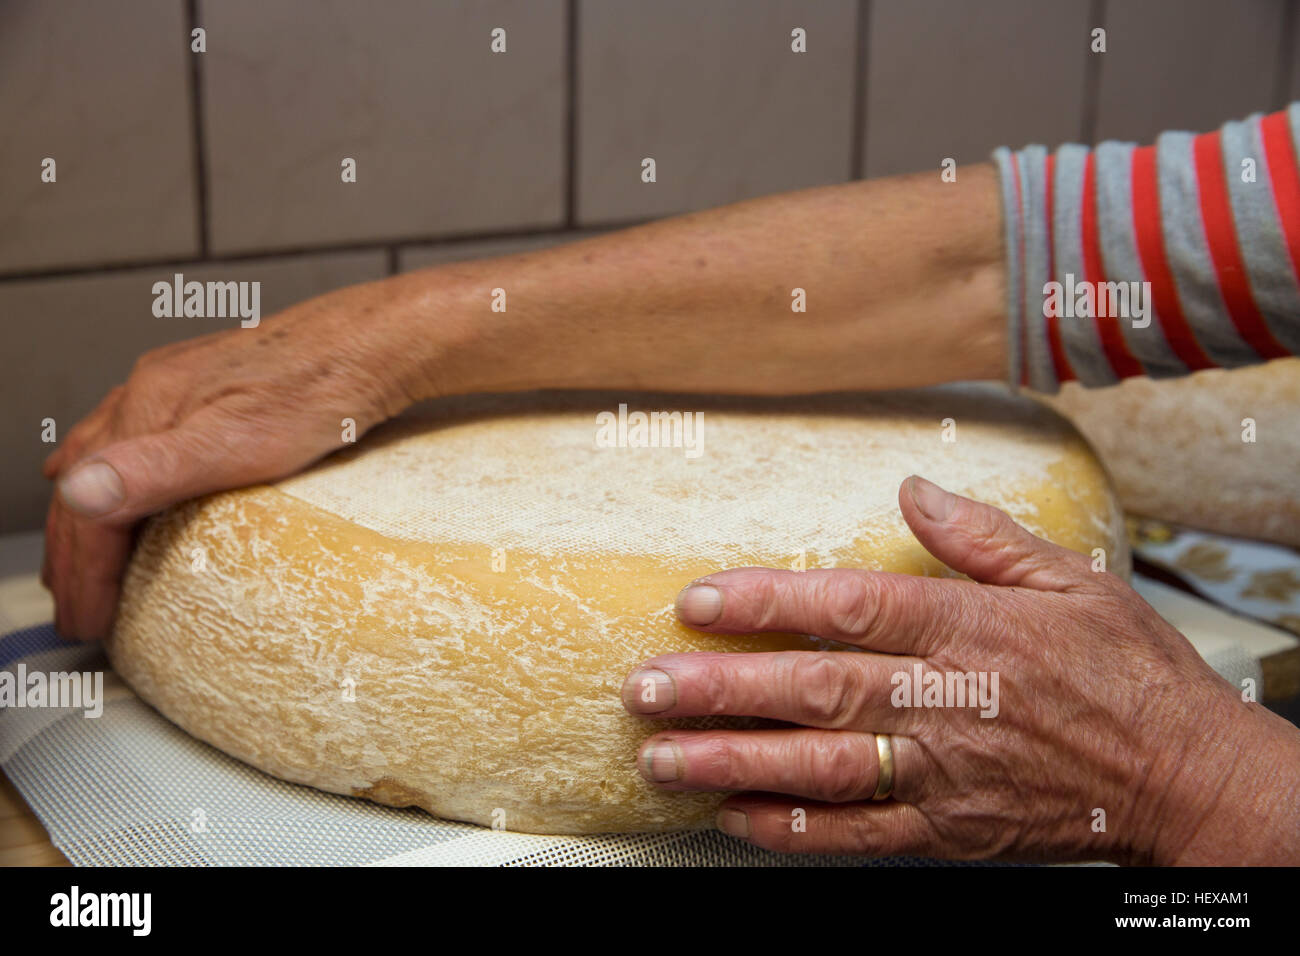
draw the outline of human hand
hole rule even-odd
[[[48,513],[42,581],[55,595],[55,626],[64,637],[87,639],[105,637],[111,626],[122,575],[131,550],[133,525],[142,517],[188,498],[287,476],[344,444],[344,418],[354,420],[356,437],[420,397],[410,392],[409,348],[401,339],[402,309],[388,302],[381,282],[349,288],[298,304],[253,328],[239,328],[196,338],[144,353],[125,384],[112,389],[95,410],[73,428],[43,466],[44,475],[58,482]]]
[[[749,791],[729,798],[718,815],[721,829],[770,849],[805,852],[1031,860],[1111,860],[1134,863],[1281,861],[1300,859],[1295,783],[1300,764],[1297,729],[1257,706],[1251,706],[1120,578],[1091,570],[1091,559],[1034,537],[1000,511],[912,477],[900,488],[900,508],[917,538],[935,557],[974,580],[926,578],[866,571],[735,569],[705,576],[682,592],[678,613],[685,623],[722,635],[777,631],[815,634],[868,652],[681,653],[648,660],[624,685],[623,700],[629,712],[660,718],[726,714],[768,718],[795,724],[790,729],[665,731],[649,738],[638,753],[638,768],[646,779],[665,789]],[[944,676],[974,673],[986,699],[964,706],[921,706],[921,687],[910,703],[901,694],[919,671]],[[875,734],[892,735],[894,799],[872,803],[880,769]],[[639,692],[647,678],[657,681],[656,703],[646,704]],[[1251,754],[1246,782],[1239,762]]]

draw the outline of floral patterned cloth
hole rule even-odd
[[[1129,537],[1136,556],[1172,574],[1204,597],[1227,608],[1300,635],[1300,552],[1283,546],[1198,531],[1148,519],[1129,517],[1128,522]]]

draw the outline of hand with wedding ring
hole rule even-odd
[[[1216,675],[1185,639],[1117,576],[1093,570],[1090,558],[1036,538],[1003,512],[912,477],[900,488],[899,508],[915,536],[932,555],[971,580],[921,577],[849,569],[788,571],[745,567],[712,574],[686,587],[677,603],[680,620],[720,635],[780,631],[810,634],[858,648],[863,652],[700,653],[667,655],[647,661],[627,679],[622,697],[629,712],[651,719],[729,714],[774,719],[790,726],[748,730],[667,730],[649,737],[638,753],[637,768],[650,783],[669,790],[742,791],[726,799],[717,819],[721,830],[766,848],[792,852],[1032,861],[1107,860],[1124,863],[1300,863],[1300,731]],[[972,696],[962,706],[903,687],[932,672],[920,685],[952,689],[967,679]],[[658,687],[651,704],[637,692],[648,678]]]

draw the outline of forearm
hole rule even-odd
[[[1215,822],[1206,839],[1192,847],[1179,863],[1209,863],[1213,860],[1231,859],[1241,863],[1296,866],[1300,861],[1300,731],[1286,720],[1262,708],[1253,716],[1257,718],[1257,732],[1243,739],[1227,790],[1216,806]]]
[[[798,191],[693,213],[535,253],[440,267],[392,279],[383,294],[404,304],[394,333],[419,359],[402,358],[413,398],[466,392],[556,388],[634,387],[664,390],[771,394],[900,387],[1005,376],[1005,295],[998,186],[992,166],[962,168],[958,183],[945,183],[932,173]],[[806,292],[807,312],[792,311],[794,289]],[[505,290],[505,311],[492,311],[495,288]]]
[[[1152,858],[1138,861],[1190,865],[1295,865],[1300,859],[1300,731],[1284,719],[1258,705],[1201,701],[1185,726],[1184,747],[1176,769],[1159,801]]]

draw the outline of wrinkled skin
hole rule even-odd
[[[149,351],[138,360],[126,383],[113,389],[87,417],[75,426],[43,466],[45,477],[60,480],[48,512],[42,580],[55,596],[55,626],[65,638],[96,639],[108,636],[136,522],[144,516],[198,495],[282,478],[343,445],[343,418],[355,420],[357,437],[410,404],[399,362],[390,356],[386,328],[400,313],[381,322],[372,292],[360,285],[299,304],[252,329],[236,328]],[[111,467],[107,482],[121,494],[115,505],[109,492],[95,492],[79,503],[65,482],[76,470],[101,464]]]
[[[704,577],[685,590],[677,605],[683,622],[724,635],[783,630],[811,634],[863,648],[867,653],[679,654],[654,658],[629,676],[622,695],[628,711],[656,718],[719,714],[759,716],[789,722],[791,729],[668,731],[646,740],[637,763],[646,779],[669,789],[749,791],[726,801],[717,824],[726,832],[781,851],[1028,860],[1110,860],[1127,863],[1300,862],[1299,810],[1294,793],[1300,762],[1294,727],[1255,704],[1249,704],[1119,577],[1093,571],[1089,558],[1034,537],[1000,511],[912,478],[900,489],[900,508],[917,537],[933,555],[973,580],[939,579],[852,570],[733,569]],[[891,676],[920,662],[926,671],[999,673],[997,716],[979,717],[979,708],[893,706]],[[873,803],[879,766],[874,732],[893,734],[894,799]],[[653,704],[643,701],[647,679],[657,685]],[[1105,811],[1105,832],[1094,829],[1097,808]],[[802,829],[792,825],[797,807],[807,813]]]

